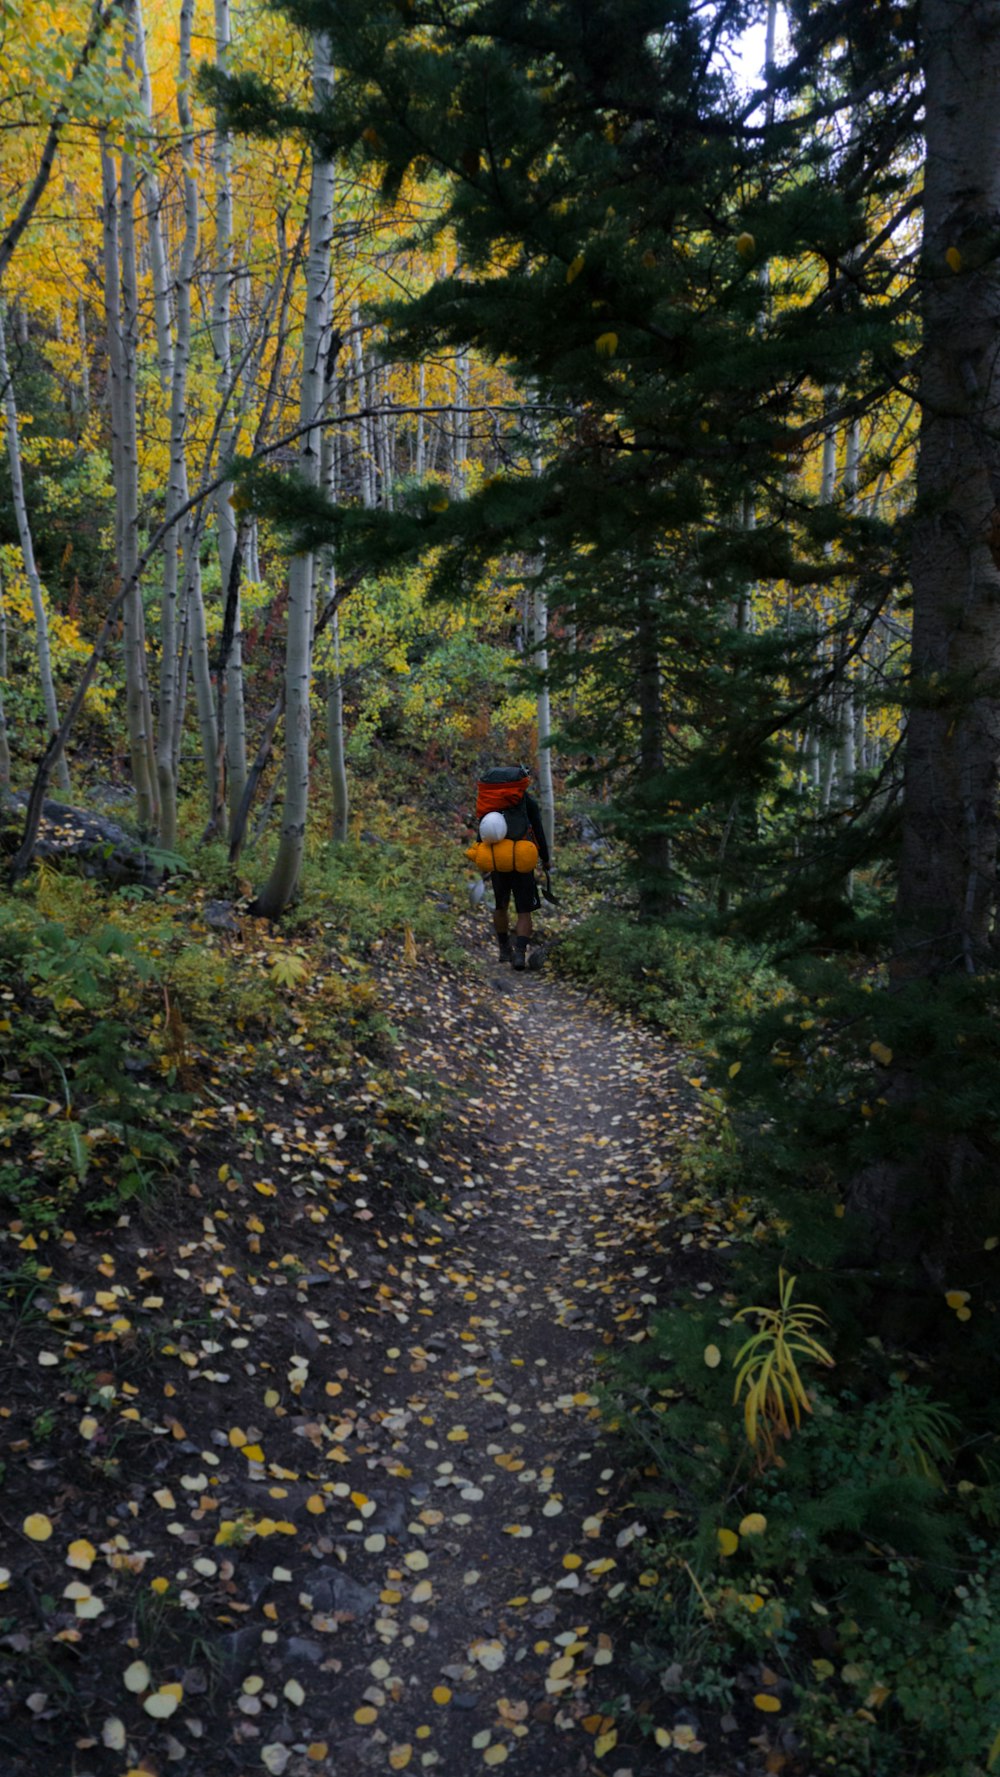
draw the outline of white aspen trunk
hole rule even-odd
[[[123,461],[126,471],[127,502],[124,508],[124,528],[129,532],[131,561],[139,561],[138,387],[138,347],[139,313],[135,222],[136,176],[135,155],[124,148],[121,158],[120,217],[121,299],[124,428],[123,433]],[[155,741],[141,588],[137,583],[130,606],[134,625],[133,644],[135,670],[140,692],[142,711],[142,733],[146,756],[146,775],[151,805],[150,828],[159,830],[159,800],[157,791]],[[134,72],[135,18],[134,5],[130,5],[123,65],[127,74]],[[130,618],[126,607],[126,631]]]
[[[456,406],[453,413],[453,421],[449,480],[452,496],[456,498],[463,497],[465,490],[465,477],[464,472],[468,454],[468,418],[458,410],[468,404],[469,359],[467,354],[460,353],[456,360],[455,372],[456,386]]]
[[[524,621],[525,638],[531,649],[535,666],[542,677],[536,700],[537,752],[537,767],[539,786],[539,805],[550,857],[554,855],[554,799],[551,749],[548,743],[551,737],[551,702],[548,678],[549,662],[547,641],[548,629],[548,606],[544,589],[540,586],[533,591],[526,586],[524,597]],[[542,470],[542,458],[538,440],[537,422],[532,420],[533,435],[532,468],[535,477],[540,477]],[[541,569],[543,560],[538,559],[531,566],[537,574]]]
[[[137,561],[134,408],[129,419],[129,401],[126,394],[118,231],[118,201],[116,168],[105,137],[101,138],[103,221],[104,291],[107,330],[112,469],[115,489],[116,547],[119,580],[131,579]],[[141,609],[137,588],[127,597],[123,611],[126,696],[126,718],[137,819],[146,830],[153,826],[153,805],[148,767],[141,676],[137,671],[137,606]],[[131,452],[125,434],[130,431]]]
[[[247,544],[247,579],[254,584],[259,584],[261,579],[259,552],[259,532],[257,518],[252,518],[250,526]]]
[[[332,634],[333,664],[328,677],[327,706],[327,737],[332,799],[331,824],[331,840],[335,843],[345,842],[349,835],[349,788],[346,766],[345,737],[343,713],[343,685],[341,667],[339,611],[332,618],[331,630]],[[330,568],[329,596],[333,596],[335,588],[335,570]]]
[[[0,581],[0,794],[5,795],[9,792],[11,781],[11,767],[8,736],[5,717],[4,690],[7,680],[7,646],[6,615],[2,581]]]
[[[198,525],[192,525],[191,532],[185,534],[185,578],[187,587],[191,674],[194,683],[196,707],[206,787],[207,806],[210,820],[217,801],[217,722],[199,558],[200,531]]]
[[[819,790],[821,782],[821,756],[819,735],[817,729],[811,728],[808,733],[805,749],[806,771],[806,780],[808,785],[814,792]]]
[[[162,193],[156,165],[156,146],[151,83],[149,73],[142,0],[132,0],[133,26],[133,52],[139,79],[140,104],[149,129],[144,186],[148,249],[151,273],[159,378],[164,393],[169,392],[172,370],[170,272],[162,218]]]
[[[26,578],[28,582],[35,624],[40,683],[48,738],[52,736],[60,725],[52,672],[48,622],[42,586],[35,559],[32,535],[24,491],[16,400],[7,356],[3,304],[0,300],[0,382],[3,392],[4,420],[12,499]],[[63,790],[69,791],[70,781],[64,754],[60,753],[56,766],[57,781]]]
[[[392,425],[389,413],[385,411],[378,418],[379,472],[383,504],[388,512],[394,509],[393,481],[394,475]],[[382,372],[378,385],[378,401],[380,406],[387,408],[391,397],[387,373]]]
[[[311,684],[314,580],[312,555],[300,554],[290,564],[287,650],[286,654],[285,791],[280,843],[271,873],[256,902],[255,911],[274,919],[289,904],[298,884],[305,844],[309,783],[310,696]],[[306,293],[299,423],[308,426],[318,417],[323,398],[331,309],[330,259],[334,184],[333,163],[315,158],[312,167],[309,206],[309,250],[306,273]],[[316,106],[323,104],[333,81],[328,40],[319,32],[313,39],[313,93]],[[300,472],[307,483],[320,484],[321,444],[315,432],[306,432],[300,454]]]
[[[326,723],[328,762],[331,782],[331,842],[340,844],[347,840],[349,827],[349,790],[346,763],[341,664],[339,611],[336,611],[330,626],[331,633],[332,663],[326,674]],[[321,468],[323,487],[333,501],[338,497],[340,460],[338,428],[325,429],[322,437]],[[336,592],[336,561],[331,549],[325,572],[326,598],[331,600]],[[331,377],[325,386],[328,411],[336,410],[336,380]]]
[[[218,368],[217,386],[221,401],[232,399],[231,307],[233,278],[231,147],[230,134],[223,130],[216,132],[214,149],[216,236],[216,261],[213,298],[212,337]],[[236,620],[227,660],[221,665],[224,676],[224,719],[227,784],[230,818],[234,817],[242,799],[247,770],[245,716],[242,671],[241,603],[236,583]],[[230,595],[237,536],[236,516],[231,503],[232,483],[224,483],[215,495],[215,505],[223,607]],[[231,35],[229,0],[215,0],[216,65],[222,74],[227,73]],[[234,437],[233,427],[226,422],[219,433],[219,461],[224,461],[232,452]]]
[[[421,364],[419,372],[418,405],[419,409],[417,417],[414,472],[418,479],[423,479],[426,473],[426,422],[423,410],[426,398],[426,373],[425,366]]]
[[[856,772],[854,689],[852,669],[849,664],[845,670],[840,716],[837,772],[841,791],[848,794]],[[844,493],[848,509],[852,514],[857,511],[860,455],[860,421],[856,419],[849,425],[846,442],[844,476]]]
[[[80,385],[82,406],[84,418],[88,414],[91,399],[86,312],[86,308],[83,297],[79,296],[77,300],[77,323],[80,351]]]
[[[551,704],[548,677],[549,663],[547,643],[548,621],[548,606],[544,590],[539,588],[535,590],[533,634],[535,665],[542,679],[537,698],[537,718],[539,805],[550,857],[554,856],[554,797],[552,767],[551,734]]]
[[[359,422],[359,491],[362,504],[367,508],[374,508],[376,501],[376,493],[371,421],[363,416]],[[357,408],[361,410],[368,406],[363,344],[357,309],[352,312],[351,320]]]
[[[187,381],[191,344],[191,292],[198,242],[198,197],[194,174],[193,128],[189,98],[191,40],[195,0],[182,0],[180,11],[177,104],[182,141],[185,230],[175,284],[176,326],[171,340],[169,302],[162,303],[157,311],[161,375],[169,368],[170,412],[170,462],[164,516],[171,520],[188,500],[186,455]],[[174,526],[164,538],[159,721],[155,753],[160,804],[160,839],[166,849],[174,849],[177,839],[177,746],[179,731],[181,629],[187,630],[177,590],[182,542]],[[153,209],[150,226],[155,298],[156,265],[160,264],[166,273],[166,255],[158,208]],[[137,42],[141,33],[141,16],[136,0]],[[186,575],[183,590],[190,596]]]

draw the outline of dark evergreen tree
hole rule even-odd
[[[642,902],[655,911],[692,877],[714,884],[723,898],[785,875],[787,856],[768,862],[757,844],[756,800],[767,787],[780,817],[783,737],[794,711],[824,695],[811,624],[753,635],[737,619],[751,585],[764,579],[804,586],[851,584],[869,614],[880,608],[896,584],[883,532],[803,496],[798,472],[804,451],[830,422],[829,389],[842,420],[867,410],[898,379],[906,306],[893,289],[899,266],[892,227],[870,239],[870,205],[889,206],[903,187],[915,99],[901,73],[891,107],[870,97],[872,77],[883,69],[886,35],[858,30],[819,79],[824,49],[845,27],[844,9],[804,10],[808,44],[765,101],[738,88],[729,68],[738,36],[763,7],[754,0],[474,0],[453,6],[433,0],[287,0],[286,10],[307,29],[329,32],[338,71],[336,99],[318,125],[250,82],[229,82],[225,100],[234,125],[319,131],[325,148],[372,162],[390,195],[412,174],[439,173],[442,204],[425,231],[454,241],[460,270],[386,312],[394,354],[470,349],[514,368],[533,410],[530,427],[512,422],[500,438],[497,471],[472,498],[442,506],[436,490],[415,489],[391,512],[340,511],[318,529],[336,534],[343,562],[379,566],[410,552],[435,551],[437,589],[459,596],[511,554],[535,563],[559,620],[549,644],[555,682],[586,672],[589,694],[556,742],[616,785],[613,821],[632,843]],[[586,650],[559,648],[559,629],[587,640]]]

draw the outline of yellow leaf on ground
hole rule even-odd
[[[728,1557],[735,1553],[739,1545],[739,1536],[729,1528],[722,1528],[717,1531],[717,1540],[720,1553],[723,1557]]]
[[[50,1519],[43,1513],[31,1513],[24,1519],[22,1527],[24,1534],[31,1540],[38,1542],[46,1541],[53,1535],[53,1526]]]
[[[776,1697],[767,1693],[756,1693],[753,1699],[754,1705],[758,1710],[767,1713],[778,1713],[781,1708],[780,1700]]]

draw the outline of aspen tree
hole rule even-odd
[[[527,626],[536,670],[540,676],[536,702],[538,798],[549,854],[553,856],[555,815],[551,745],[551,698],[549,680],[548,629],[548,602],[540,561],[536,564],[537,584],[527,590],[527,608],[531,618]],[[542,464],[537,422],[533,421],[530,428],[533,436],[532,467],[536,477],[541,474]]]
[[[141,594],[135,571],[138,558],[137,513],[138,498],[134,366],[126,345],[119,253],[118,181],[114,159],[103,130],[101,140],[104,289],[110,388],[111,454],[115,493],[117,570],[119,581],[128,588],[123,610],[126,716],[130,760],[138,823],[148,831],[155,826],[155,807],[150,776],[143,685],[145,670]]]
[[[240,557],[237,553],[237,524],[232,502],[233,486],[226,482],[214,497],[223,605],[232,597],[235,601],[235,623],[226,659],[219,665],[224,681],[224,718],[226,774],[230,819],[238,809],[246,779],[246,739],[242,668],[241,602],[239,593]],[[220,400],[228,406],[233,397],[233,371],[231,329],[233,272],[231,137],[227,128],[216,131],[213,154],[215,177],[215,262],[212,323],[212,338],[218,369],[217,384]],[[216,67],[224,74],[227,70],[231,40],[230,0],[215,0]],[[219,429],[219,463],[230,457],[234,443],[234,429],[228,421]]]
[[[8,672],[6,614],[2,582],[0,580],[0,796],[4,796],[9,792],[11,784],[11,765],[4,699],[4,689],[6,685]]]
[[[277,855],[269,877],[256,902],[256,912],[272,918],[280,914],[296,892],[304,852],[309,788],[310,705],[314,603],[313,555],[303,551],[294,557],[289,568],[288,632],[286,650],[285,787],[281,834]],[[330,259],[334,182],[333,162],[314,154],[309,199],[309,237],[300,393],[300,425],[313,426],[322,407],[330,326],[331,292]],[[327,38],[318,32],[313,41],[313,104],[321,110],[333,83]],[[308,485],[319,486],[321,449],[316,431],[305,432],[299,458],[300,475]]]
[[[12,500],[26,579],[28,583],[34,618],[40,682],[48,736],[52,736],[60,725],[52,671],[48,623],[44,595],[35,557],[33,540],[24,489],[16,398],[7,355],[3,303],[0,299],[0,384],[3,394],[4,421]],[[61,754],[56,767],[58,783],[63,790],[70,790],[70,781],[65,756]]]
[[[331,784],[331,821],[330,836],[333,843],[343,843],[348,837],[349,807],[349,790],[346,766],[339,609],[334,611],[330,626],[331,660],[326,673],[326,721],[328,761]],[[336,502],[339,496],[340,453],[337,428],[324,429],[322,440],[322,485],[331,501]],[[337,589],[336,560],[331,546],[320,558],[320,583],[325,585],[326,601],[334,600]],[[336,403],[336,385],[332,365],[326,384],[326,403],[331,412]]]
[[[188,498],[185,450],[187,365],[190,354],[190,293],[196,242],[187,226],[176,281],[176,338],[171,313],[169,260],[162,219],[162,200],[155,158],[154,119],[141,0],[133,0],[133,49],[139,76],[140,104],[149,129],[149,162],[144,176],[147,201],[147,234],[152,275],[158,370],[162,389],[169,399],[170,457],[164,515],[171,519]],[[158,834],[162,845],[172,850],[177,840],[177,789],[174,741],[179,697],[179,639],[178,560],[180,541],[173,527],[164,538],[158,726],[156,740],[156,771],[160,813]],[[180,17],[179,104],[189,76],[192,0],[183,0]]]

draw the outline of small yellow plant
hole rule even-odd
[[[791,1304],[796,1279],[779,1269],[779,1308],[749,1306],[738,1311],[734,1318],[737,1322],[756,1315],[759,1329],[742,1347],[733,1362],[737,1373],[733,1399],[736,1404],[745,1390],[744,1419],[747,1438],[762,1466],[776,1459],[776,1440],[779,1435],[787,1439],[801,1423],[801,1411],[813,1411],[797,1365],[805,1359],[832,1368],[835,1361],[811,1330],[828,1322],[823,1311],[813,1304]]]

